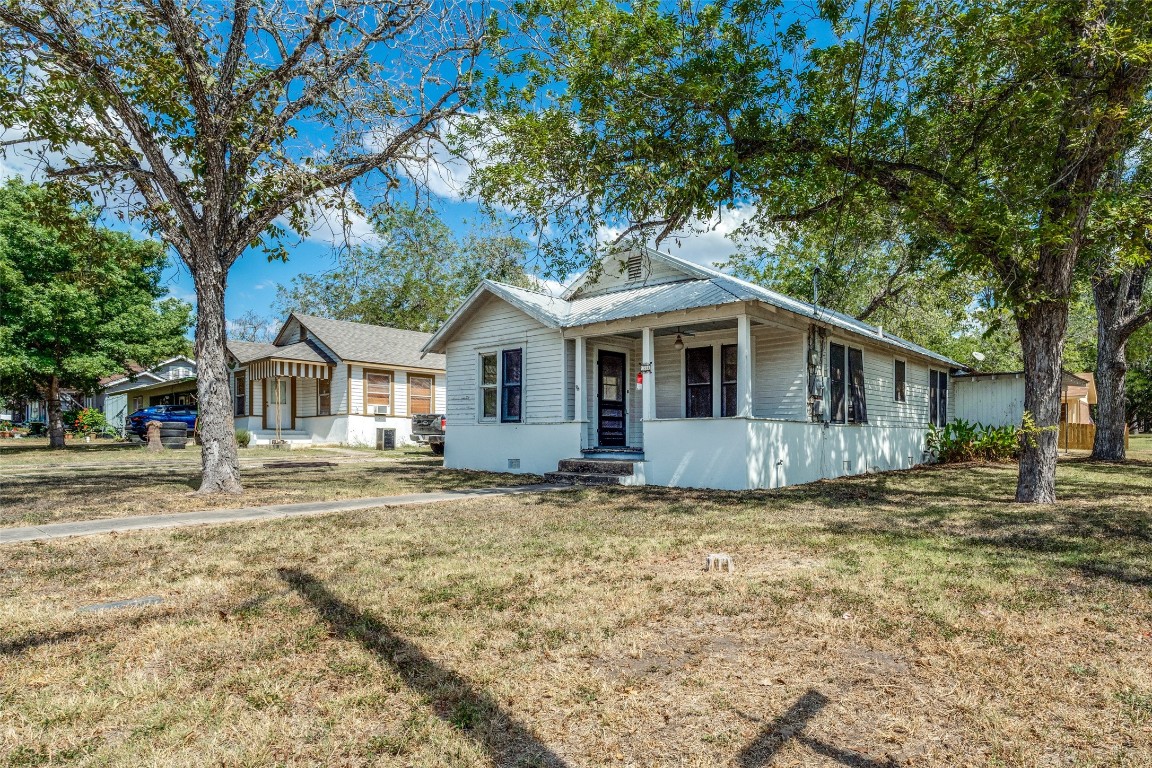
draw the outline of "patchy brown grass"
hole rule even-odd
[[[36,525],[79,520],[259,506],[271,504],[331,500],[531,483],[541,479],[535,476],[444,470],[440,458],[430,456],[393,460],[343,458],[338,455],[297,452],[268,451],[261,461],[246,462],[242,470],[243,494],[202,497],[195,492],[201,482],[199,464],[182,460],[140,465],[100,465],[90,468],[4,469],[0,527]],[[334,463],[336,466],[263,468],[263,462],[316,462]]]
[[[1012,505],[1013,467],[951,467],[821,483],[777,492],[738,494],[651,489],[580,491],[237,525],[26,544],[0,549],[0,760],[12,765],[80,763],[105,765],[674,766],[1147,766],[1152,762],[1152,500],[1152,466],[1066,462],[1060,466],[1062,502],[1044,509]],[[736,574],[705,574],[702,557],[717,550],[735,555]],[[159,604],[95,612],[76,611],[96,602],[153,596]]]

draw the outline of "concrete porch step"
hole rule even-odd
[[[543,474],[546,483],[577,485],[621,485],[625,476],[617,474],[598,474],[594,473],[557,471]]]
[[[581,453],[584,459],[607,460],[616,460],[643,461],[644,457],[643,449],[638,447],[597,447],[581,449]]]
[[[632,475],[634,471],[634,461],[629,459],[571,458],[558,461],[558,471],[564,473],[577,473],[628,476]]]

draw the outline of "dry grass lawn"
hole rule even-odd
[[[360,458],[310,451],[247,451],[242,460],[242,495],[200,496],[195,492],[200,482],[199,459],[173,458],[169,453],[145,463],[112,463],[102,456],[102,464],[70,464],[37,468],[27,465],[0,465],[3,484],[0,493],[0,527],[37,525],[77,520],[159,514],[309,501],[319,501],[528,483],[541,479],[534,476],[443,470],[442,460],[426,450],[392,454],[392,459],[381,460],[371,453]],[[264,468],[265,462],[324,462],[335,466],[299,466]],[[132,452],[132,460],[153,454]]]
[[[0,548],[0,765],[641,766],[1149,766],[1152,758],[1152,464],[1096,465],[1071,460],[1060,465],[1062,502],[1046,509],[1012,505],[1013,467],[953,467],[828,482],[776,492],[737,494],[646,489],[567,492],[249,524],[24,544]],[[734,575],[703,573],[703,556],[714,551],[731,552],[738,567]],[[153,597],[133,607],[92,611],[94,603]]]

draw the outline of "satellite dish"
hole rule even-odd
[[[973,356],[978,362],[982,362],[986,359],[986,355],[984,353],[977,351],[973,352]]]

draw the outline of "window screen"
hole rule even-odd
[[[845,346],[833,343],[829,347],[829,366],[830,390],[829,417],[832,422],[842,424],[845,420],[845,405],[844,401],[845,387]]]
[[[686,381],[686,415],[690,418],[709,418],[713,416],[712,395],[712,347],[704,347],[690,348],[685,351]]]

